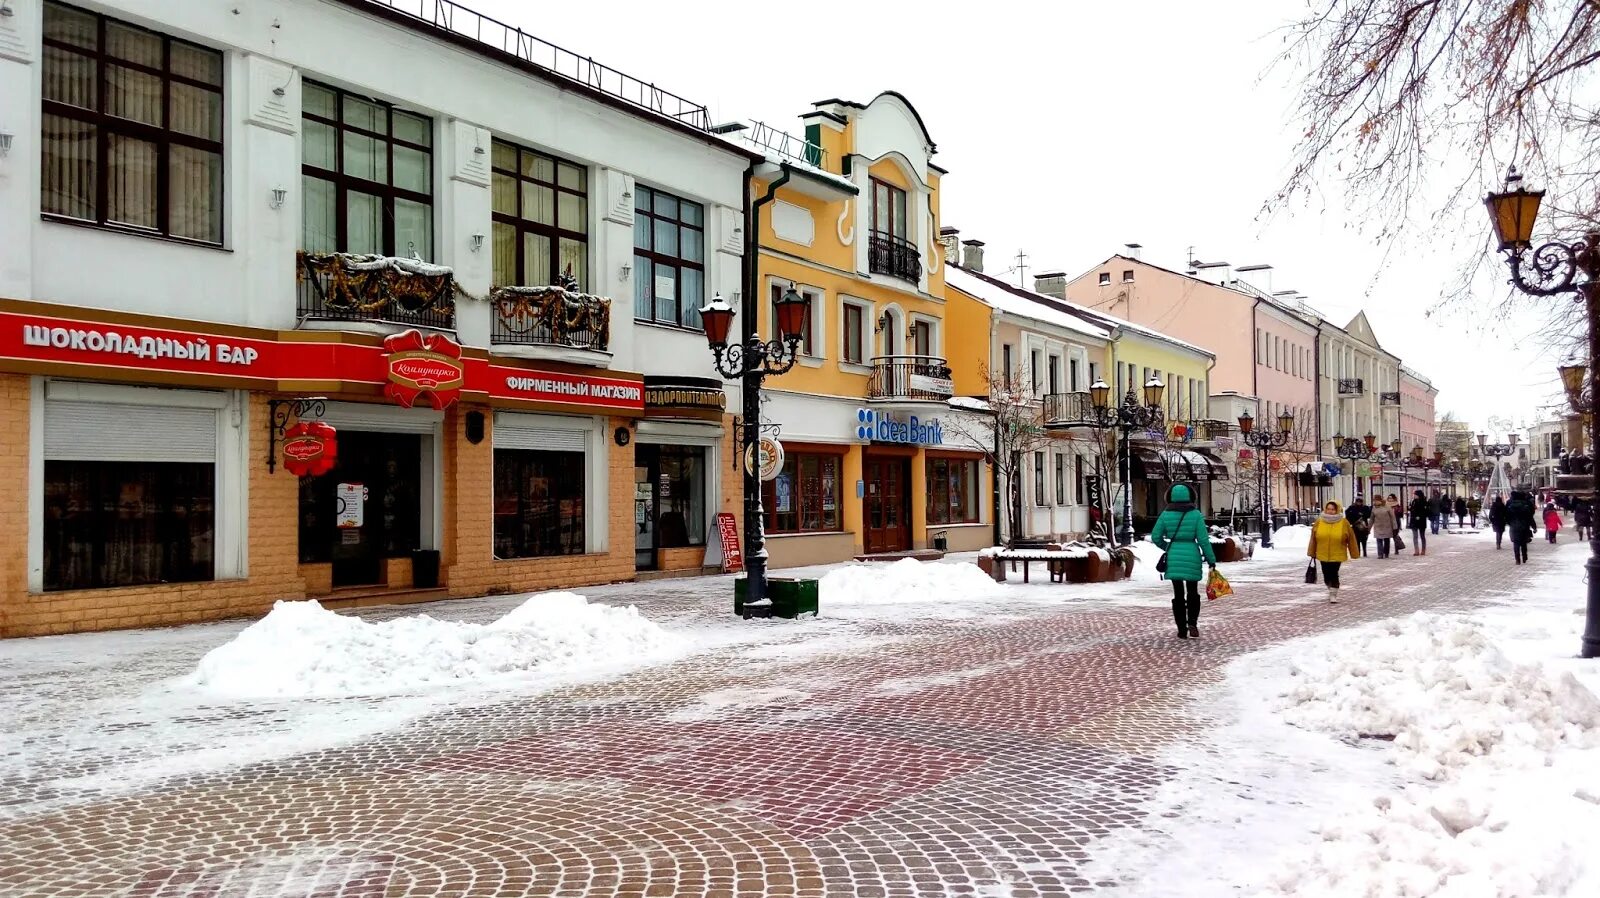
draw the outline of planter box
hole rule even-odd
[[[793,619],[805,614],[816,616],[819,612],[819,593],[818,580],[801,578],[774,578],[768,577],[769,597],[772,603],[770,616]],[[747,577],[737,577],[735,581],[734,613],[742,617],[757,616],[754,614],[746,615],[744,606],[747,586]]]

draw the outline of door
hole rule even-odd
[[[421,526],[421,437],[414,434],[383,433],[340,429],[338,436],[338,456],[332,472],[301,480],[301,561],[330,561],[333,587],[385,584],[385,559],[407,557],[418,545]]]
[[[888,457],[867,455],[864,461],[864,503],[865,525],[864,545],[866,553],[876,553],[903,551],[910,549],[909,499],[910,459],[905,457]]]
[[[636,559],[636,570],[653,570],[657,567],[656,537],[657,533],[659,466],[659,451],[658,446],[636,443],[635,450],[634,523]]]

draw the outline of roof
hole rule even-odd
[[[872,100],[865,104],[840,98],[831,98],[815,102],[813,107],[821,107],[833,104],[859,109],[865,109],[881,98],[888,96],[896,99],[909,110],[920,129],[925,139],[931,155],[937,148],[918,110],[904,95],[897,91],[891,90],[885,90],[876,95]],[[946,170],[940,169],[942,174]]]
[[[947,287],[956,289],[1001,312],[1027,318],[1100,340],[1109,340],[1110,330],[1083,320],[1064,311],[1047,308],[1016,294],[1022,288],[1012,288],[991,278],[955,265],[945,267],[945,282]]]
[[[1216,283],[1191,274],[1170,269],[1139,258],[1135,258],[1118,253],[1071,279],[1076,280],[1115,260],[1129,262],[1204,285],[1237,293],[1246,299],[1258,300],[1304,320],[1307,315],[1322,321],[1320,313],[1304,303],[1291,304],[1283,299],[1258,289],[1246,282],[1241,282],[1240,288]],[[1234,269],[1238,271],[1271,269],[1270,265],[1253,265]],[[1208,263],[1198,267],[1209,268],[1227,263]]]

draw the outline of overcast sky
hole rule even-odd
[[[1431,317],[1444,285],[1454,282],[1476,246],[1489,252],[1487,216],[1452,219],[1444,230],[1420,228],[1400,246],[1385,246],[1354,225],[1339,184],[1328,184],[1325,196],[1264,220],[1258,213],[1283,180],[1294,135],[1291,72],[1268,71],[1283,42],[1277,29],[1304,7],[1294,0],[1233,0],[1229,2],[1043,3],[1008,0],[955,4],[775,4],[715,0],[549,4],[520,0],[462,0],[466,5],[711,108],[713,121],[755,118],[799,134],[798,116],[818,100],[834,97],[864,101],[889,88],[903,93],[918,108],[939,148],[936,161],[951,172],[943,181],[943,224],[987,243],[986,272],[1004,276],[1021,249],[1031,273],[1057,269],[1079,274],[1130,242],[1143,243],[1145,260],[1181,270],[1191,246],[1200,260],[1274,265],[1274,290],[1297,289],[1337,325],[1365,308],[1382,344],[1440,388],[1438,407],[1481,427],[1493,414],[1524,423],[1559,396],[1556,351],[1544,348],[1542,306],[1526,300],[1512,316],[1490,316],[1507,295],[1498,267],[1468,304]]]

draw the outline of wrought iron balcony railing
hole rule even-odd
[[[372,255],[337,253],[319,254],[297,252],[297,316],[299,320],[369,321],[453,331],[456,288],[452,268],[412,260]]]
[[[1385,392],[1380,393],[1380,405],[1387,407],[1397,407],[1401,405],[1401,394],[1397,391]]]
[[[905,400],[946,401],[953,395],[951,371],[943,358],[913,355],[878,356],[872,359],[872,372],[869,383],[868,398],[878,400]]]
[[[1091,394],[1085,391],[1073,392],[1046,394],[1043,398],[1043,419],[1045,424],[1067,424],[1084,422],[1093,419]]]
[[[920,254],[915,246],[905,239],[881,232],[874,231],[869,236],[869,272],[876,274],[883,274],[902,279],[915,283],[920,281],[921,269]]]
[[[1358,397],[1364,395],[1364,387],[1363,380],[1358,378],[1346,378],[1338,380],[1338,395],[1342,398],[1349,398]]]
[[[498,344],[541,345],[562,346],[587,350],[608,351],[611,299],[566,289],[560,286],[543,287],[501,287],[491,291],[490,298],[492,311],[491,342]]]

